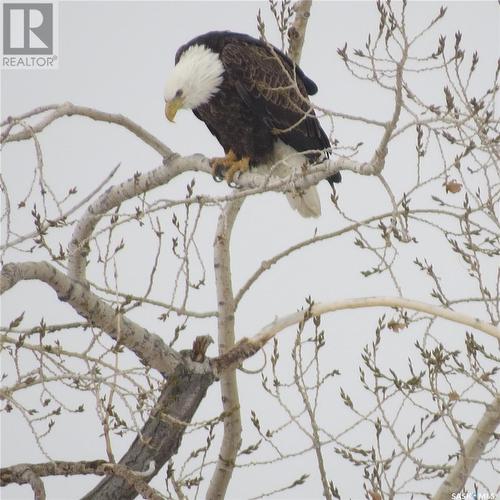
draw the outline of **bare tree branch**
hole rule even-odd
[[[46,463],[34,464],[20,464],[0,469],[0,485],[4,486],[11,483],[24,484],[31,482],[34,477],[39,478],[40,476],[75,475],[108,475],[120,477],[127,483],[134,493],[133,498],[137,497],[138,492],[144,498],[155,500],[160,500],[164,497],[146,483],[143,478],[142,473],[133,471],[122,465],[109,463],[102,460],[84,461],[76,462],[54,461]],[[45,498],[44,491],[42,496],[34,498]]]
[[[170,149],[154,136],[139,125],[123,115],[104,112],[92,108],[75,105],[69,102],[61,104],[38,108],[29,113],[13,118],[8,118],[2,125],[15,125],[18,121],[52,110],[52,112],[38,123],[30,127],[31,131],[26,129],[20,132],[14,134],[10,134],[10,127],[6,134],[2,136],[1,141],[3,143],[14,142],[31,139],[33,134],[36,134],[42,131],[49,125],[56,120],[65,116],[80,116],[87,117],[96,121],[101,121],[116,124],[125,128],[131,132],[156,151],[163,157],[169,157],[171,153]]]
[[[39,477],[43,477],[57,475],[77,475],[96,474],[103,475],[105,473],[102,467],[107,464],[104,460],[97,460],[93,461],[81,461],[77,462],[57,461],[35,464],[18,464],[0,469],[0,485],[3,486],[14,483],[19,484],[27,484],[28,478],[24,476],[25,470],[30,470]]]
[[[287,327],[300,323],[306,315],[319,316],[326,313],[342,310],[377,307],[387,307],[413,310],[425,313],[479,330],[500,340],[500,328],[462,313],[413,300],[397,297],[368,297],[364,298],[347,299],[329,303],[322,303],[314,304],[308,311],[300,311],[276,319],[251,338],[242,338],[229,352],[222,354],[212,362],[217,373],[222,372],[238,365],[244,360],[256,353],[270,340]]]

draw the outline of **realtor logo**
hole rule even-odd
[[[53,68],[57,59],[54,49],[56,46],[54,38],[55,30],[54,5],[50,3],[3,3],[3,46],[2,69],[15,68],[29,69],[46,68]]]

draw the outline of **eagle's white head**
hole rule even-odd
[[[173,121],[178,109],[193,109],[208,102],[213,95],[218,91],[223,79],[224,68],[218,54],[203,45],[192,45],[183,53],[166,83],[164,95],[165,99],[165,113],[168,120]]]

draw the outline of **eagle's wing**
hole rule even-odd
[[[330,147],[329,139],[321,127],[307,96],[308,92],[312,94],[317,90],[316,85],[304,75],[298,67],[294,67],[289,58],[279,51],[263,43],[252,43],[240,40],[235,40],[225,45],[220,56],[226,71],[226,78],[230,78],[240,97],[250,109],[260,117],[265,125],[278,137],[297,151],[322,150]]]

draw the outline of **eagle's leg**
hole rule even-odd
[[[239,160],[233,163],[225,173],[224,176],[229,185],[232,185],[232,183],[234,176],[237,172],[242,173],[249,169],[250,161],[250,157],[244,157]]]
[[[224,178],[224,172],[229,169],[230,169],[233,164],[239,160],[236,155],[231,149],[226,153],[225,157],[217,157],[210,159],[209,163],[211,168],[213,177],[217,182],[221,182]]]

